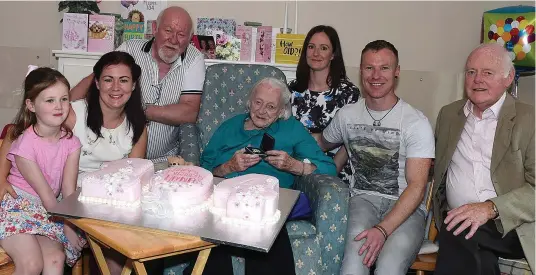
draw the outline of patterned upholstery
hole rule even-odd
[[[199,165],[199,153],[198,132],[197,127],[192,122],[188,124],[182,124],[180,127],[180,137],[179,142],[180,140],[179,146],[180,150],[179,154],[187,161],[194,163],[195,165]]]
[[[292,245],[297,275],[339,274],[339,270],[343,255],[347,224],[349,189],[339,178],[322,175],[310,175],[296,179],[296,188],[306,193],[312,203],[313,217],[308,221],[289,221],[286,225]],[[249,92],[255,83],[261,79],[268,76],[274,77],[286,82],[284,74],[278,69],[269,65],[217,64],[207,68],[203,97],[197,123],[197,128],[186,125],[181,130],[181,155],[191,161],[199,163],[199,155],[210,139],[216,128],[225,120],[237,114],[244,113]],[[180,275],[187,264],[176,265],[178,258],[168,258],[166,265],[165,275]],[[244,275],[244,259],[238,258],[233,258],[234,275]],[[194,141],[193,137],[199,137],[199,142]],[[196,144],[201,144],[198,152]]]
[[[219,64],[207,67],[204,89],[204,92],[197,123],[200,132],[199,137],[203,148],[207,145],[214,132],[223,121],[235,115],[244,113],[246,110],[246,105],[249,93],[255,83],[265,77],[274,77],[286,83],[285,75],[278,69],[274,67],[266,65]]]
[[[323,175],[309,175],[297,179],[295,188],[305,193],[311,201],[313,213],[312,221],[291,221],[286,224],[293,247],[294,256],[296,265],[296,274],[338,274],[343,256],[347,226],[347,221],[349,194],[348,186],[339,179],[331,176]],[[319,266],[319,271],[314,271],[314,260]]]

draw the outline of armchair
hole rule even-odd
[[[343,256],[346,235],[349,192],[348,187],[338,178],[325,175],[312,175],[297,178],[294,188],[307,194],[312,204],[313,216],[310,220],[288,221],[286,225],[292,246],[296,270],[296,274],[301,275],[339,274],[340,266]],[[185,127],[184,135],[181,133],[181,151],[188,152],[191,156],[182,156],[198,164],[200,154],[210,139],[213,133],[222,122],[235,115],[245,112],[245,107],[250,90],[256,82],[265,77],[276,77],[286,83],[286,78],[282,71],[274,67],[266,65],[226,64],[218,64],[207,67],[203,96],[196,129]],[[244,275],[244,260],[240,258],[233,258],[234,275]],[[186,264],[182,264],[166,268],[165,275],[181,274]],[[199,153],[189,150],[199,144]],[[188,131],[197,130],[198,135]],[[192,137],[198,136],[197,143]],[[168,260],[167,266],[172,265]]]

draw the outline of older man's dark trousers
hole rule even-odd
[[[449,232],[445,229],[447,225],[443,224],[438,237],[439,249],[435,275],[500,275],[498,263],[498,257],[513,259],[520,259],[524,257],[520,242],[514,229],[503,238],[501,233],[499,233],[493,220],[492,219],[478,229],[471,239],[467,240],[464,238],[468,234],[470,227],[457,236],[453,236],[456,227]]]

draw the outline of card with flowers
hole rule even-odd
[[[272,43],[272,30],[273,30],[272,26],[261,26],[257,28],[256,46],[255,55],[255,62],[263,62],[270,63],[271,61],[272,49],[271,51]]]
[[[246,26],[239,25],[241,26],[237,26],[236,33],[236,37],[240,38],[241,44],[240,61],[250,61],[255,62],[255,53],[256,39],[257,31],[256,27]]]
[[[67,13],[63,13],[63,18],[62,47],[62,50],[68,50],[87,51],[88,27],[88,14]]]
[[[236,22],[234,19],[214,18],[197,18],[197,30],[196,35],[213,35],[212,30],[221,31],[228,35],[234,35],[236,30]]]
[[[216,48],[215,53],[216,59],[222,60],[235,61],[240,61],[240,52],[241,42],[239,38],[226,34],[222,32],[218,32],[215,34]]]

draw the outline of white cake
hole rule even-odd
[[[158,215],[168,215],[172,212],[175,214],[188,214],[207,209],[211,203],[211,198],[213,191],[213,177],[212,173],[205,169],[197,166],[186,166],[178,165],[159,171],[152,177],[148,186],[143,191],[143,209]]]
[[[279,196],[279,182],[277,178],[270,176],[258,174],[249,174],[246,175],[224,180],[215,186],[214,191],[214,205],[211,212],[221,216],[223,221],[229,223],[256,226],[263,226],[275,223],[280,219],[280,211],[278,210]]]
[[[132,207],[139,206],[141,195],[142,185],[146,184],[154,173],[154,168],[153,164],[150,160],[134,158],[129,158],[109,162],[102,165],[101,169],[93,172],[86,173],[82,176],[81,183],[81,191],[78,200],[84,202],[107,204],[117,206]]]

